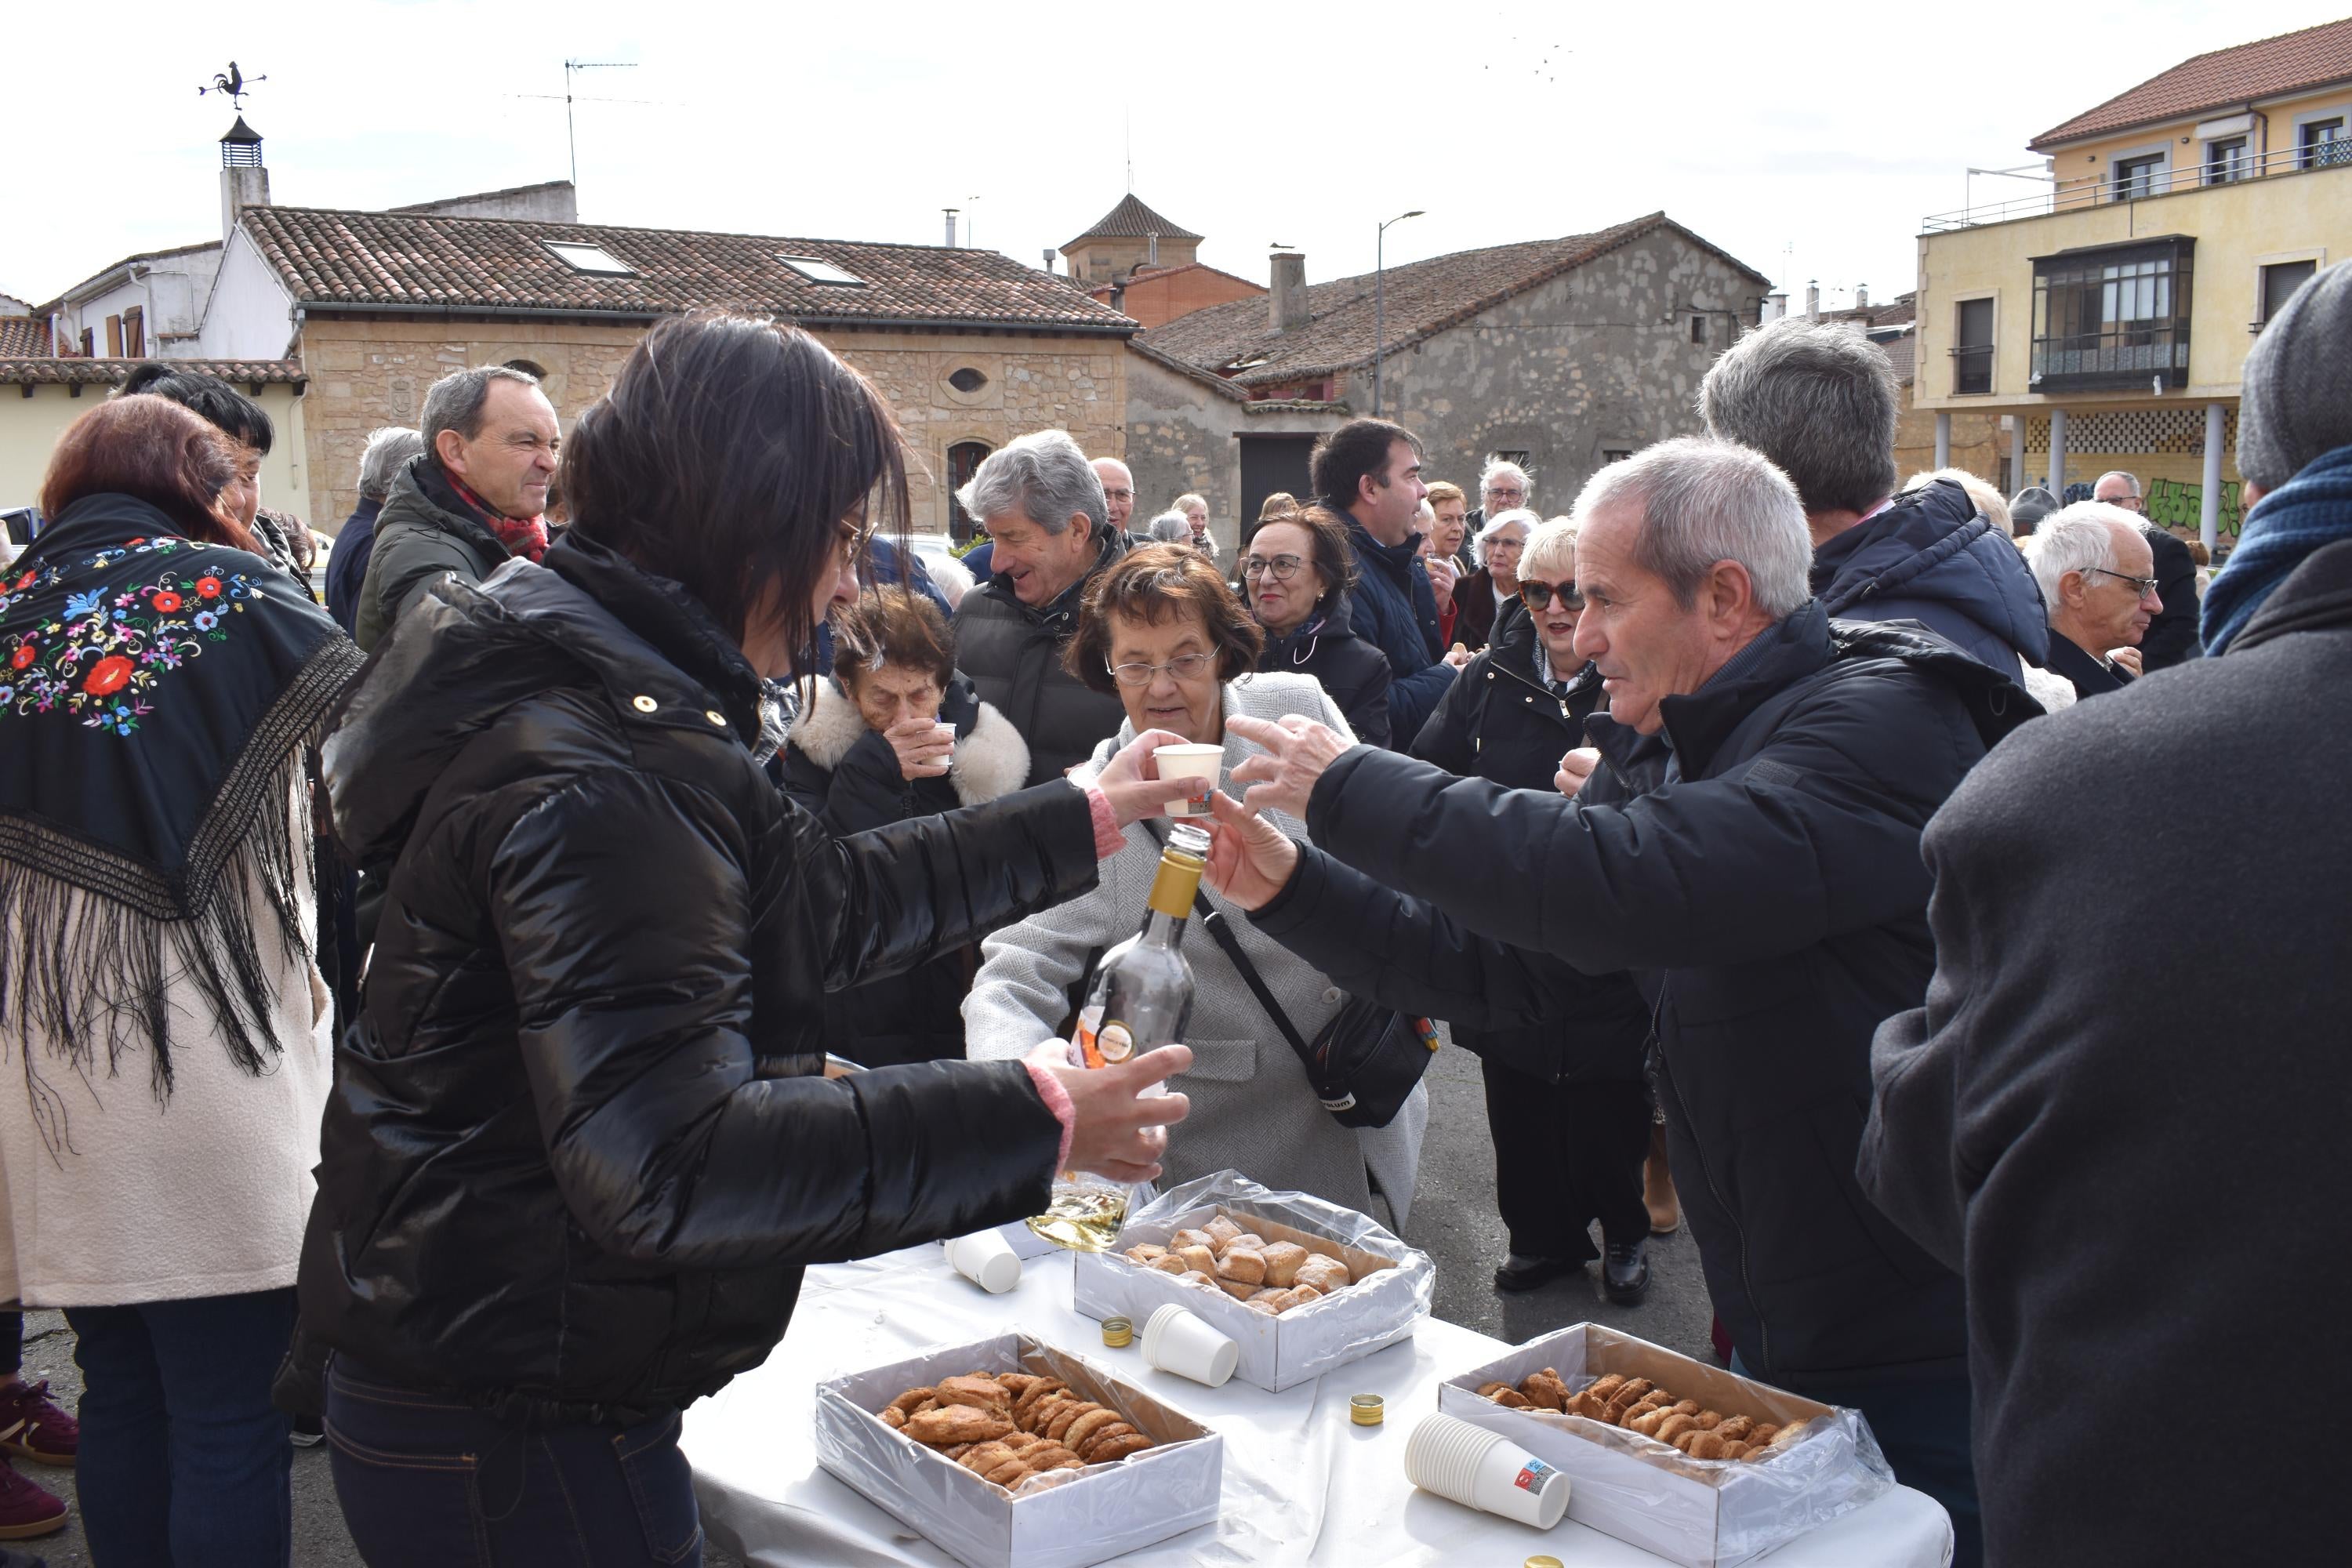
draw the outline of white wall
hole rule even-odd
[[[287,356],[294,339],[293,300],[276,272],[241,227],[226,245],[214,285],[195,351],[197,357],[215,359],[278,359]]]
[[[215,246],[199,251],[129,263],[100,276],[115,279],[101,291],[78,300],[69,293],[54,320],[59,342],[78,346],[82,330],[90,330],[94,353],[107,355],[106,318],[138,307],[146,316],[146,357],[186,357],[195,353],[195,338],[222,251]]]
[[[84,386],[77,398],[68,385],[36,384],[28,399],[20,385],[0,384],[0,509],[35,503],[57,438],[77,419],[103,401],[112,389],[106,386]],[[308,505],[307,443],[303,421],[303,402],[290,384],[264,384],[257,400],[274,422],[273,446],[261,468],[262,504],[302,515]],[[250,389],[240,383],[237,389],[250,395]]]

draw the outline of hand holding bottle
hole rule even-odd
[[[1152,1094],[1146,1092],[1190,1067],[1192,1058],[1190,1048],[1178,1043],[1147,1052],[1127,1061],[1094,1069],[1066,1064],[1066,1058],[1046,1064],[1071,1097],[1076,1114],[1068,1165],[1130,1184],[1155,1180],[1160,1173],[1160,1160],[1168,1143],[1167,1127],[1184,1119],[1189,1110],[1188,1097],[1177,1092]]]

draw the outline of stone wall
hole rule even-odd
[[[1241,437],[1321,433],[1337,427],[1348,416],[1345,408],[1249,412],[1248,406],[1134,352],[1127,356],[1126,459],[1135,478],[1138,494],[1136,518],[1147,521],[1187,490],[1201,493],[1208,502],[1213,533],[1228,557],[1237,540],[1242,486]]]
[[[1118,339],[1017,334],[928,333],[827,330],[816,335],[877,384],[898,415],[908,446],[911,515],[918,531],[944,531],[948,526],[947,450],[956,443],[977,440],[992,448],[1028,430],[1066,427],[1090,455],[1120,456],[1128,354]],[[564,428],[607,390],[643,331],[632,323],[452,321],[313,316],[304,325],[300,352],[310,378],[307,411],[310,521],[331,532],[356,505],[357,466],[368,432],[383,425],[415,425],[425,390],[437,377],[467,365],[525,360],[543,368],[545,387]],[[970,393],[952,386],[949,378],[967,368],[986,379]]]

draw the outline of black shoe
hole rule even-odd
[[[1602,1264],[1604,1294],[1611,1302],[1620,1305],[1638,1305],[1646,1296],[1651,1278],[1644,1238],[1628,1243],[1609,1242],[1605,1244]]]
[[[1494,1273],[1494,1282],[1497,1289],[1508,1292],[1525,1291],[1573,1273],[1581,1272],[1584,1262],[1561,1258],[1521,1255],[1514,1253]]]

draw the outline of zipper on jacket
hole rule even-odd
[[[1745,1229],[1736,1207],[1729,1204],[1717,1185],[1699,1139],[1696,1135],[1696,1123],[1663,1050],[1657,1026],[1668,988],[1663,982],[1652,1015],[1649,1046],[1657,1048],[1660,1072],[1667,1079],[1678,1106],[1694,1134],[1691,1140],[1708,1191],[1732,1224],[1738,1245],[1740,1279],[1759,1325],[1764,1365],[1752,1370],[1757,1376],[1769,1376],[1771,1365],[1769,1322],[1752,1282]]]

